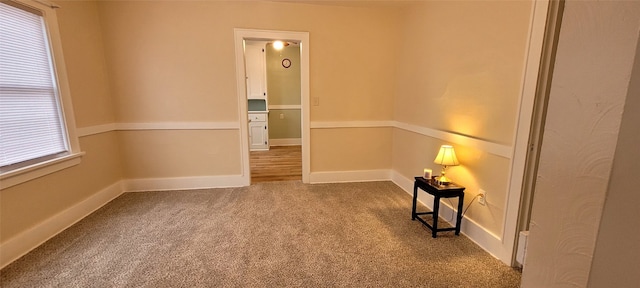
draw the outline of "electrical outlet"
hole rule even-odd
[[[481,189],[479,190],[478,203],[481,205],[486,205],[486,201],[487,193],[485,190]]]
[[[283,113],[279,114],[279,119],[284,119],[285,117]]]
[[[314,97],[312,98],[313,102],[313,106],[318,106],[320,105],[320,101],[319,97]]]

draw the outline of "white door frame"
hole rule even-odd
[[[242,181],[243,185],[247,186],[251,183],[249,155],[248,112],[248,107],[246,91],[244,49],[244,40],[273,40],[292,41],[300,43],[301,75],[301,103],[302,169],[302,179],[303,183],[309,183],[310,165],[310,132],[309,101],[310,97],[309,80],[309,32],[302,32],[262,30],[234,28],[234,36],[236,67],[237,93],[238,100],[240,128],[242,175]]]
[[[535,0],[532,4],[531,22],[522,83],[521,97],[519,101],[519,110],[514,135],[514,141],[510,169],[507,204],[504,214],[504,224],[500,248],[493,251],[495,256],[508,265],[515,266],[515,255],[517,243],[520,211],[520,205],[523,195],[523,185],[525,173],[526,161],[529,149],[529,141],[537,88],[539,74],[541,66],[542,51],[545,39],[550,0]]]

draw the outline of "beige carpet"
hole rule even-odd
[[[520,274],[489,255],[464,236],[456,236],[451,232],[443,233],[434,240],[418,221],[411,221],[411,197],[391,182],[305,185],[298,181],[261,183],[250,187],[185,191],[126,193],[17,261],[0,271],[0,286],[5,287],[359,287],[519,287]]]

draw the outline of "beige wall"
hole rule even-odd
[[[446,131],[453,132],[503,144],[513,144],[513,139],[525,59],[526,45],[531,9],[531,1],[429,1],[407,10],[401,30],[401,51],[394,53],[397,57],[397,87],[395,95],[395,120]]]
[[[388,169],[391,165],[391,128],[341,128],[339,129],[314,129],[311,133],[315,143],[311,147],[311,170],[319,172],[326,171],[352,171],[367,170]]]
[[[114,101],[110,93],[104,53],[104,49],[100,23],[97,11],[97,5],[93,2],[77,1],[72,2],[61,2],[63,7],[57,11],[70,87],[73,99],[74,111],[77,127],[84,127],[115,122],[115,112]]]
[[[238,130],[150,130],[148,131],[123,131],[119,132],[120,145],[124,161],[124,176],[129,179],[165,178],[222,175],[240,175],[240,164],[236,157],[240,152],[240,140]]]
[[[632,170],[622,171],[630,159],[638,157],[637,122],[632,114],[637,111],[637,101],[625,98],[637,97],[637,86],[628,91],[640,28],[640,2],[598,2],[566,1],[550,95],[531,218],[529,239],[522,280],[522,287],[587,287],[593,259],[594,270],[593,287],[630,287],[636,285],[615,285],[637,278],[637,267],[625,264],[637,263],[637,242],[629,247],[629,237],[637,237],[633,223],[637,223],[636,213],[622,216],[622,208],[626,206],[636,210],[631,198],[620,198],[634,181],[617,183],[611,182],[622,177],[637,178]],[[601,241],[600,253],[619,253],[628,255],[615,259],[599,253],[594,256],[596,240]],[[618,269],[622,279],[614,279],[616,274],[608,274],[607,269]],[[633,150],[632,155],[614,155],[617,144],[620,152]],[[625,101],[631,105],[622,118]],[[635,132],[628,131],[630,122],[634,122]],[[624,130],[618,134],[622,121]],[[621,250],[626,245],[630,251]],[[607,196],[611,201],[605,204]]]
[[[268,2],[236,1],[107,1],[99,3],[103,34],[113,97],[117,104],[116,121],[126,123],[238,121],[238,101],[236,91],[233,34],[233,28],[243,28],[300,31],[310,31],[310,70],[311,96],[320,98],[320,105],[311,107],[311,121],[378,120],[392,120],[394,57],[396,51],[397,19],[394,10]],[[157,171],[158,166],[170,167],[174,165],[165,155],[170,154],[176,159],[196,157],[194,153],[216,153],[187,138],[183,150],[159,149],[146,150],[148,143],[143,133],[132,131],[126,133],[122,148],[126,155],[126,177],[177,177],[185,174],[178,169]],[[379,168],[379,162],[370,167],[370,162],[351,157],[333,158],[338,152],[319,147],[333,139],[323,137],[323,132],[311,134],[311,146],[317,154],[312,157],[312,171],[323,171],[335,168],[341,171],[353,166],[363,169]],[[222,154],[228,155],[223,161],[191,166],[190,174],[207,175],[214,171],[235,174],[241,162],[240,148],[234,147],[239,141],[239,134],[226,133],[216,136]],[[368,155],[378,152],[374,147],[368,145],[348,148]],[[156,141],[172,136],[175,132],[163,130],[154,132]],[[375,135],[367,133],[364,137],[375,137],[386,134],[381,132]],[[362,139],[366,143],[377,142],[377,138]],[[386,169],[390,168],[390,161],[386,161]],[[313,163],[314,159],[326,160]]]
[[[392,119],[393,72],[394,62],[392,57],[374,58],[378,55],[395,55],[394,45],[386,44],[396,34],[394,14],[381,9],[371,9],[265,2],[237,1],[107,1],[99,4],[113,93],[118,105],[117,118],[118,122],[215,121],[238,121],[238,101],[236,96],[233,28],[246,28],[297,31],[309,31],[311,36],[311,95],[321,98],[321,105],[312,107],[311,120]]]
[[[635,229],[640,218],[640,211],[637,206],[640,201],[640,195],[637,191],[637,187],[640,187],[640,177],[633,177],[640,174],[640,155],[638,147],[640,147],[640,133],[638,133],[638,123],[640,123],[640,72],[640,45],[637,45],[633,72],[624,108],[613,165],[597,240],[589,280],[589,287],[632,287],[640,282],[640,274],[636,272],[640,264],[640,229]]]
[[[150,122],[237,121],[237,101],[235,87],[235,66],[233,58],[232,30],[223,30],[224,26],[216,23],[225,19],[223,9],[213,9],[207,6],[207,2],[176,1],[138,2],[129,1],[117,2],[100,2],[100,14],[113,96],[117,104],[117,121],[128,123]]]
[[[393,104],[395,65],[399,42],[399,13],[393,9],[377,9],[319,6],[308,7],[317,14],[309,15],[314,20],[316,29],[310,31],[311,42],[310,53],[311,69],[310,84],[312,98],[317,97],[319,101],[319,106],[311,106],[311,121],[388,120],[393,119]]]
[[[1,190],[0,205],[0,244],[6,241],[89,197],[120,180],[122,176],[117,136],[114,131],[80,138],[81,150],[87,153],[82,158],[81,164],[25,183]],[[113,111],[113,103],[110,97],[105,69],[105,63],[96,3],[90,2],[63,2],[57,12],[58,20],[77,125],[81,127],[112,123],[114,118]]]
[[[425,2],[404,11],[402,26],[402,48],[396,53],[398,61],[394,120],[440,131],[469,136],[490,145],[513,144],[524,65],[531,10],[531,1],[450,1]],[[468,210],[467,216],[485,229],[498,237],[502,236],[507,199],[511,160],[482,150],[403,130],[397,128],[393,135],[393,169],[408,179],[422,174],[423,168],[431,168],[437,176],[442,168],[432,163],[441,144],[452,144],[462,165],[449,168],[448,175],[456,182],[465,186],[467,206],[481,188],[487,192],[487,206],[475,205]]]

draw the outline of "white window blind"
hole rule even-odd
[[[37,10],[5,4],[0,2],[0,166],[4,169],[17,165],[52,158],[69,150],[67,138],[59,102],[58,93],[45,24],[43,17]]]

